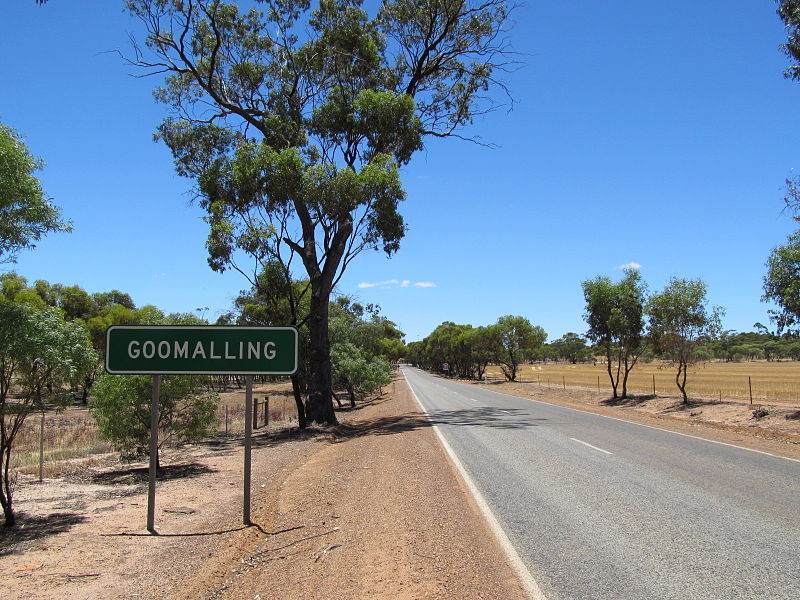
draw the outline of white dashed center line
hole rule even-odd
[[[581,440],[574,438],[569,438],[572,440],[600,452],[608,455],[612,455],[612,453],[606,450],[600,448]]]

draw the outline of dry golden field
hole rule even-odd
[[[752,384],[753,402],[772,402],[800,406],[800,361],[752,362],[705,362],[690,368],[686,389],[690,395],[699,398],[724,398],[750,400],[749,380]],[[584,364],[549,363],[545,364],[522,365],[517,378],[525,382],[536,382],[543,386],[558,387],[579,387],[603,391],[611,391],[605,364]],[[654,381],[656,395],[675,395],[679,393],[675,384],[676,367],[667,362],[637,363],[631,374],[628,383],[628,390],[635,394],[653,394]],[[491,377],[503,377],[499,367],[489,367],[486,374]]]

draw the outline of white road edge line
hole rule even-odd
[[[519,579],[525,593],[529,600],[547,600],[544,594],[517,552],[472,479],[441,432],[437,425],[432,425],[434,431],[443,447],[471,494],[505,554],[513,571]],[[403,374],[407,385],[417,403],[426,415],[431,416],[419,399],[411,383]]]
[[[576,442],[584,445],[595,450],[608,455],[612,455],[612,453],[606,450],[600,448],[581,440],[574,438],[569,438],[572,440]]]

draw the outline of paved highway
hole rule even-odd
[[[548,600],[679,600],[800,599],[800,462],[781,458],[588,413],[494,392],[481,386],[460,384],[433,377],[414,368],[403,368],[409,386],[474,483],[543,594]]]

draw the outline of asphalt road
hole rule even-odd
[[[800,462],[496,392],[481,386],[458,384],[407,367],[403,370],[411,389],[466,470],[546,598],[551,599],[697,600],[800,599]]]

